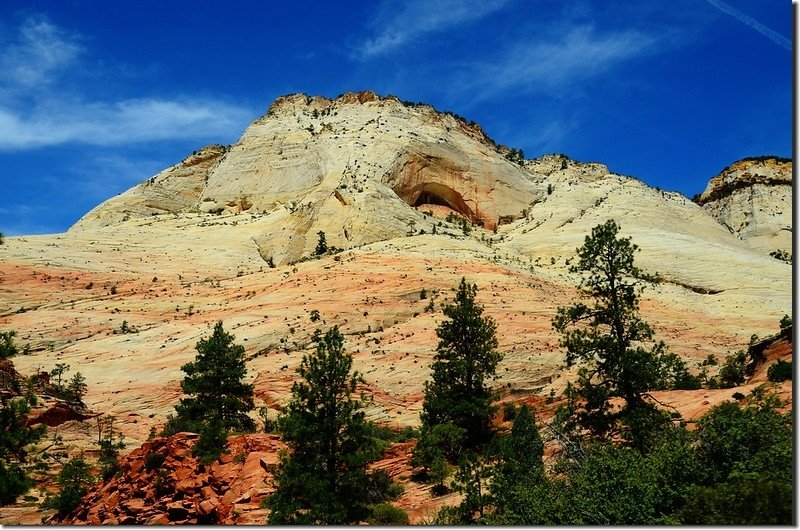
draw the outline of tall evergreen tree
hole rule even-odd
[[[455,303],[444,307],[443,312],[448,319],[442,322],[436,330],[439,342],[432,366],[432,380],[426,382],[422,416],[423,430],[438,424],[450,423],[464,430],[468,447],[475,447],[488,440],[491,433],[491,417],[495,410],[492,392],[485,381],[495,376],[496,368],[503,356],[497,351],[496,324],[491,318],[482,316],[483,308],[475,302],[478,287],[468,284],[463,277],[456,295]]]
[[[352,524],[365,519],[369,514],[367,507],[368,478],[366,472],[366,463],[375,455],[374,442],[369,434],[363,412],[364,396],[355,396],[356,386],[364,380],[358,372],[352,372],[352,356],[344,352],[343,338],[337,326],[323,335],[315,334],[316,352],[304,356],[297,371],[302,379],[293,385],[291,400],[279,422],[284,441],[289,445],[290,452],[281,456],[281,465],[275,476],[277,491],[264,503],[271,509],[269,524]]]
[[[583,274],[579,287],[594,302],[591,307],[581,302],[568,307],[560,307],[552,325],[562,336],[561,345],[567,349],[566,359],[568,366],[580,364],[579,378],[575,391],[581,403],[577,412],[578,423],[599,438],[607,439],[615,433],[620,433],[640,447],[655,425],[663,423],[664,415],[645,399],[645,394],[656,387],[663,370],[664,342],[653,343],[653,329],[639,317],[639,297],[645,283],[654,280],[634,265],[634,254],[639,248],[627,238],[618,238],[619,227],[612,219],[592,229],[583,246],[577,249],[579,260],[569,271]],[[611,406],[612,398],[623,398],[625,405],[620,411]]]
[[[242,382],[247,373],[243,347],[233,343],[234,336],[224,331],[222,321],[215,325],[212,337],[201,339],[196,346],[197,353],[195,361],[183,365],[181,369],[186,375],[181,384],[183,391],[188,397],[182,398],[176,407],[177,419],[198,429],[213,420],[226,430],[245,431],[254,431],[255,422],[246,414],[254,408],[253,397],[253,385]]]
[[[523,522],[514,518],[519,517],[520,507],[530,504],[530,498],[535,495],[537,490],[547,486],[544,470],[543,459],[544,445],[536,425],[534,416],[527,405],[523,405],[516,415],[510,434],[500,439],[498,443],[496,460],[491,471],[492,479],[490,485],[491,500],[495,507],[494,514],[488,521],[493,524],[519,524]]]

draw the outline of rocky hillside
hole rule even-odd
[[[151,428],[160,428],[180,396],[181,366],[195,357],[194,346],[219,319],[248,353],[248,380],[255,385],[256,403],[276,415],[288,399],[295,372],[315,330],[339,325],[372,399],[368,418],[395,427],[418,424],[423,389],[437,341],[435,329],[462,275],[478,286],[478,301],[498,324],[499,350],[505,355],[493,385],[503,401],[543,401],[559,393],[576,374],[564,369],[564,355],[550,323],[557,309],[579,297],[569,265],[590,229],[612,217],[641,249],[636,264],[662,280],[643,294],[641,313],[664,341],[696,371],[704,359],[745,348],[751,335],[771,336],[792,306],[791,267],[753,243],[762,237],[776,241],[791,233],[758,218],[759,237],[733,233],[708,211],[725,194],[708,192],[702,207],[679,194],[655,190],[637,179],[616,175],[600,163],[580,163],[558,154],[523,161],[518,153],[492,142],[479,127],[451,114],[362,91],[332,99],[294,95],[281,98],[230,147],[210,146],[90,211],[64,235],[8,237],[0,249],[0,330],[15,330],[30,354],[14,358],[17,369],[27,376],[63,362],[84,375],[89,388],[84,400],[91,411],[115,415],[131,451],[146,441]],[[57,449],[71,454],[94,447],[95,432],[77,419],[59,425]],[[791,204],[791,186],[761,184],[754,188],[776,194],[771,204]],[[695,391],[686,406],[731,395]],[[315,256],[320,231],[325,234],[329,252]],[[679,407],[686,394],[662,396]],[[116,510],[115,520],[134,515]],[[763,163],[785,169],[787,162]],[[749,188],[731,190],[729,198]]]
[[[706,189],[697,202],[725,227],[753,248],[766,253],[784,252],[791,256],[792,250],[792,164],[790,160],[776,157],[759,157],[740,160],[727,167],[718,175],[710,180]]]

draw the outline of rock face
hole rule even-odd
[[[698,203],[732,233],[736,235],[753,248],[768,254],[777,251],[782,251],[792,255],[792,165],[790,160],[773,157],[759,157],[740,160],[726,168],[709,182],[707,188],[699,198]]]
[[[265,116],[252,123],[237,144],[230,147],[210,146],[87,213],[70,231],[81,231],[160,213],[233,213],[250,212],[266,218],[253,238],[262,256],[278,264],[299,260],[315,249],[318,231],[325,231],[329,245],[346,249],[407,234],[410,225],[423,225],[423,214],[406,206],[442,205],[491,230],[520,216],[520,212],[544,194],[528,171],[506,158],[504,149],[495,145],[480,128],[450,114],[443,114],[426,105],[407,105],[392,97],[382,98],[371,92],[348,93],[334,100],[297,94],[278,98]]]
[[[83,216],[70,230],[80,230],[90,227],[104,226],[126,221],[132,217],[139,218],[166,213],[176,213],[193,211],[199,207],[199,198],[205,186],[210,174],[229,149],[219,145],[213,145],[198,150],[181,162],[144,181],[126,192],[106,201]]]

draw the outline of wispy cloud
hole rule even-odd
[[[28,112],[0,108],[0,149],[5,150],[27,149],[69,143],[80,143],[96,145],[118,145],[134,142],[161,140],[223,137],[240,130],[251,116],[250,112],[237,106],[217,101],[191,98],[176,100],[154,99],[128,99],[112,103],[57,101]]]
[[[791,51],[792,47],[791,42],[782,35],[760,23],[751,17],[726,3],[721,0],[705,0],[710,4],[724,13],[728,14],[742,23],[762,34],[780,46]]]
[[[95,145],[117,145],[135,142],[175,139],[205,139],[225,137],[240,131],[253,115],[249,109],[213,98],[195,97],[156,96],[133,99],[90,100],[64,86],[80,82],[75,75],[68,74],[84,67],[86,50],[80,43],[80,38],[57,27],[43,17],[37,16],[24,21],[10,44],[0,52],[0,150],[22,150],[69,143],[79,143]]]
[[[78,38],[60,29],[41,16],[34,16],[25,20],[19,28],[17,39],[5,48],[0,57],[0,81],[6,84],[29,87],[48,83],[54,74],[74,63],[82,51]]]
[[[454,28],[476,21],[501,9],[507,4],[509,0],[409,0],[396,5],[392,4],[390,10],[387,3],[372,24],[379,29],[377,34],[360,44],[354,55],[361,58],[369,58],[391,52],[424,35]]]
[[[462,87],[475,92],[476,98],[482,99],[513,90],[532,93],[539,92],[556,92],[566,85],[588,80],[617,66],[626,61],[649,53],[658,40],[654,37],[632,30],[601,34],[588,24],[566,31],[553,40],[534,40],[517,44],[502,51],[489,62],[480,63],[466,73]]]

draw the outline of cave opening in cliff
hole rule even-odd
[[[404,192],[398,194],[406,203],[413,207],[418,208],[426,205],[444,207],[462,216],[473,223],[476,217],[474,213],[464,200],[460,193],[448,186],[438,183],[428,182],[423,184],[415,186],[411,189]]]
[[[412,206],[418,207],[425,205],[433,205],[444,206],[456,211],[459,209],[442,197],[433,193],[427,191],[421,193],[416,200]]]

